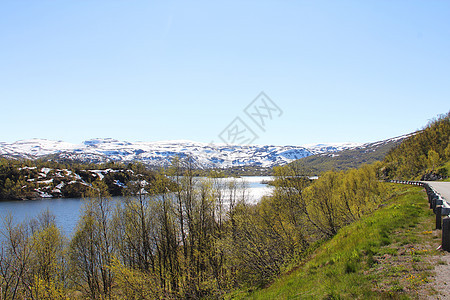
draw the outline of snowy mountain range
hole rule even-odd
[[[38,158],[50,159],[59,161],[72,160],[97,163],[113,161],[126,163],[136,161],[151,166],[160,167],[169,165],[173,157],[178,156],[182,157],[191,156],[197,168],[225,168],[237,166],[249,166],[270,167],[287,164],[297,159],[321,153],[330,153],[363,146],[362,144],[354,143],[319,144],[299,146],[249,145],[210,144],[188,141],[133,142],[120,141],[110,138],[100,139],[87,140],[81,144],[75,144],[59,141],[40,139],[23,140],[12,143],[0,142],[0,156],[10,158],[40,159]]]

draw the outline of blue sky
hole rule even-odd
[[[108,137],[131,141],[148,141],[184,139],[206,142],[221,142],[218,136],[237,116],[260,137],[253,143],[260,144],[295,145],[324,142],[363,142],[379,140],[411,132],[424,126],[432,117],[450,110],[450,1],[163,1],[3,1],[0,5],[0,129],[0,141],[12,142],[20,139],[41,138],[60,140],[77,143],[94,137]],[[283,112],[267,122],[263,132],[243,111],[263,90]]]

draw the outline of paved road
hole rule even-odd
[[[443,255],[436,256],[436,260],[446,262],[446,264],[438,264],[435,268],[435,272],[434,279],[428,284],[436,291],[438,291],[438,294],[432,295],[427,296],[427,299],[450,299],[450,270],[449,266],[450,262],[450,255],[448,255],[448,252],[442,252],[447,255]],[[425,181],[439,193],[448,202],[450,202],[450,182]]]
[[[424,181],[424,182],[429,184],[432,187],[446,200],[450,203],[450,182],[444,182],[428,181]]]

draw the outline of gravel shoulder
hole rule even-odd
[[[433,279],[428,285],[434,290],[436,294],[430,295],[426,299],[450,299],[450,254],[446,252],[442,254],[444,255],[432,257],[438,262],[434,270],[434,274]]]

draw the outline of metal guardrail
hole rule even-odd
[[[419,181],[412,181],[390,180],[386,180],[387,182],[420,186],[424,187],[428,196],[428,200],[430,207],[435,214],[436,218],[436,229],[442,230],[442,249],[446,251],[450,251],[450,204],[432,187],[427,183]]]

